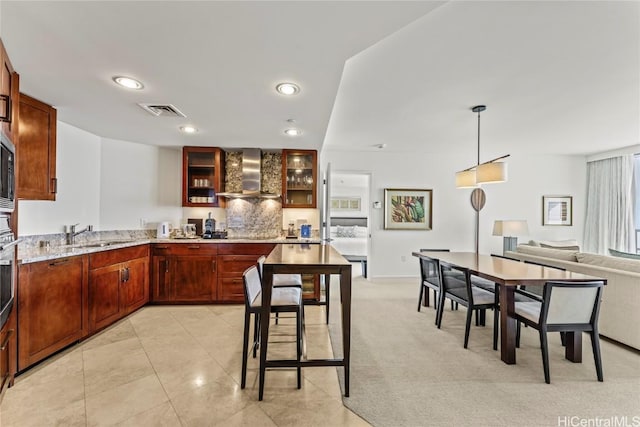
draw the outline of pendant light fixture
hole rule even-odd
[[[499,161],[509,157],[509,154],[499,157],[480,164],[480,113],[486,110],[486,105],[478,105],[471,108],[473,112],[478,114],[477,161],[476,165],[456,173],[456,188],[474,188],[482,184],[505,182],[507,179],[507,163]]]

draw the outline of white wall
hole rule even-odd
[[[104,139],[58,120],[57,147],[57,163],[58,193],[55,201],[19,201],[19,236],[63,232],[63,225],[78,223],[82,229],[89,223],[97,230],[155,228],[155,222],[168,220],[179,224],[182,213],[180,197],[181,185],[181,153],[179,149],[154,147],[128,142]],[[141,219],[146,220],[146,227],[142,226]]]
[[[99,195],[100,181],[100,138],[90,133],[58,121],[57,126],[57,160],[56,167],[58,182],[58,192],[56,196],[56,201],[19,201],[18,212],[18,232],[19,236],[39,234],[59,233],[63,231],[63,225],[80,223],[79,228],[83,228],[88,224],[92,224],[97,228],[100,223]]]
[[[455,189],[454,172],[465,168],[458,155],[450,154],[406,153],[381,151],[369,152],[351,152],[326,150],[321,153],[320,165],[324,172],[329,161],[333,170],[372,172],[371,202],[381,201],[384,206],[384,188],[433,189],[432,231],[383,230],[384,209],[372,209],[370,221],[371,238],[369,269],[371,277],[417,276],[419,272],[417,260],[411,256],[411,252],[423,248],[448,248],[459,251],[473,251],[475,215],[469,200],[471,189]],[[509,179],[506,183],[483,186],[488,201],[480,214],[480,253],[502,253],[502,237],[491,236],[494,219],[524,219],[528,221],[531,236],[520,236],[519,243],[530,239],[551,240],[574,238],[582,242],[584,219],[586,168],[585,158],[580,156],[517,155],[513,153],[509,159]],[[543,195],[573,195],[573,227],[542,227],[542,199]]]
[[[181,149],[157,147],[117,140],[103,139],[101,146],[100,204],[100,228],[105,230],[124,229],[155,228],[155,224],[162,221],[169,221],[177,225],[182,217],[181,198]]]

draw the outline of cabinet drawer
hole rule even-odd
[[[149,245],[147,244],[117,249],[107,250],[100,252],[89,254],[89,268],[94,269],[129,261],[138,258],[144,258],[149,256]]]
[[[242,255],[268,255],[272,251],[276,244],[268,243],[231,243],[227,244],[223,243],[224,244],[219,244],[218,254],[225,255],[233,255],[237,254]]]
[[[193,242],[194,243],[168,244],[164,244],[158,243],[153,245],[153,254],[156,255],[216,255],[218,251],[218,245],[209,243]]]
[[[257,263],[258,255],[218,255],[218,274],[224,276],[228,276],[241,277],[243,272],[248,268]]]
[[[218,292],[218,296],[221,301],[228,302],[237,302],[241,303],[244,302],[244,290],[243,281],[242,277],[237,277],[233,278],[221,278],[218,280],[219,286]]]

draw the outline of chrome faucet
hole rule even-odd
[[[75,236],[76,236],[84,232],[91,231],[93,231],[93,226],[91,225],[86,225],[88,226],[84,229],[79,231],[76,231],[75,227],[80,224],[74,224],[69,226],[65,225],[64,230],[66,238],[66,244],[69,245],[73,245],[75,242]]]

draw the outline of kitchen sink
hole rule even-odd
[[[81,248],[94,248],[107,247],[109,246],[121,244],[133,242],[135,240],[115,240],[111,241],[105,241],[89,242],[84,244],[80,244],[74,245],[74,247]]]

